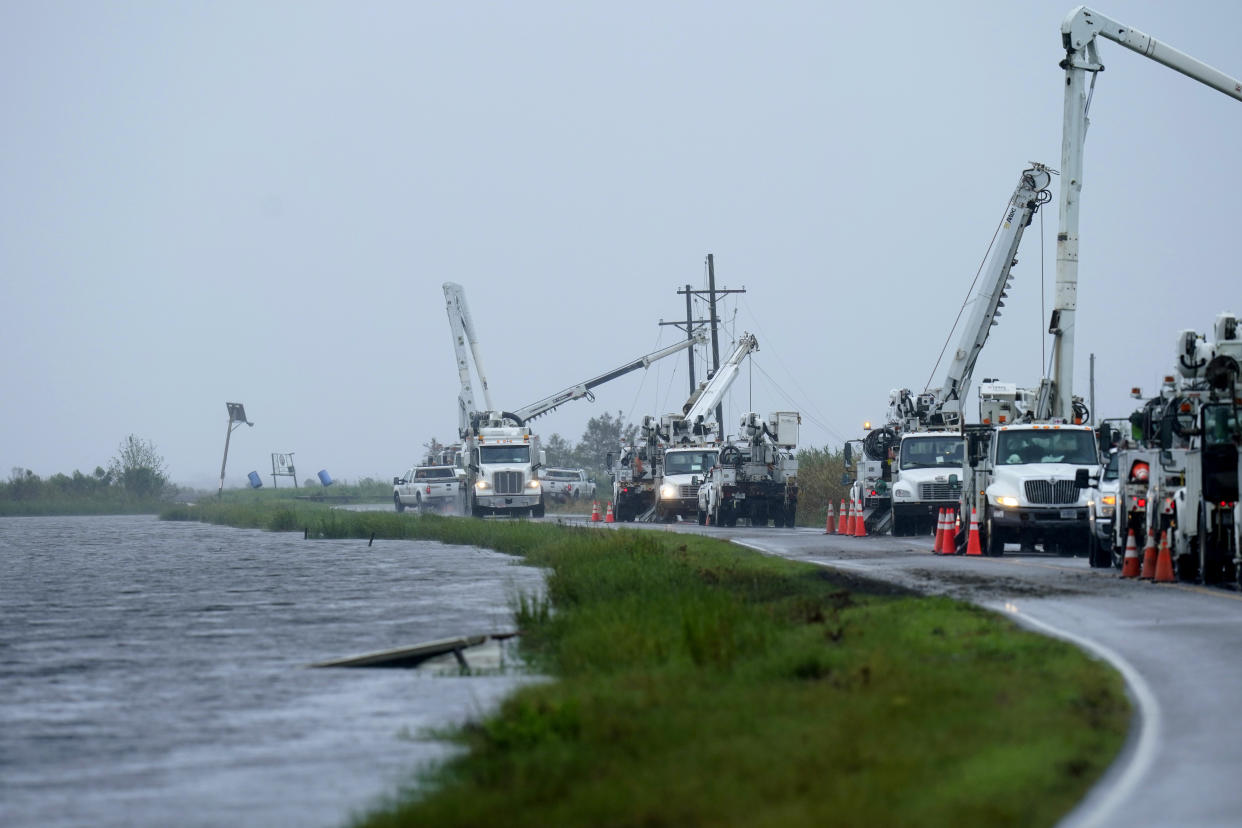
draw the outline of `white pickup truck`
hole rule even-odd
[[[557,502],[565,502],[582,499],[593,499],[596,494],[596,485],[594,481],[589,479],[584,469],[548,468],[541,475],[544,497]]]
[[[396,511],[401,512],[408,508],[416,508],[420,511],[449,511],[462,512],[465,489],[465,470],[447,466],[418,466],[407,471],[403,477],[394,478],[393,498]]]

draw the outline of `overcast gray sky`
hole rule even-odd
[[[294,451],[300,476],[388,477],[410,465],[428,439],[455,437],[456,372],[440,283],[465,285],[497,405],[516,408],[673,341],[678,332],[656,323],[685,316],[679,286],[705,284],[704,256],[714,253],[718,285],[748,291],[725,305],[726,332],[754,331],[761,349],[733,388],[727,412],[801,410],[803,445],[835,447],[884,414],[890,388],[925,386],[963,298],[1021,171],[1030,159],[1060,167],[1063,71],[1059,27],[1072,2],[730,3],[8,2],[0,5],[0,253],[4,398],[0,464],[46,475],[105,465],[127,433],[155,442],[176,482],[210,487],[218,474],[229,401],[243,401],[255,426],[233,434],[227,484],[243,486],[247,471],[270,472],[270,452]],[[1151,390],[1170,366],[1178,329],[1208,330],[1220,310],[1242,311],[1236,253],[1242,104],[1104,41],[1085,160],[1075,391],[1087,392],[1088,354],[1095,353],[1099,415],[1128,415],[1130,386]],[[1056,202],[1028,230],[1007,309],[974,374],[1035,385],[1054,288]],[[1242,2],[1110,2],[1095,7],[1233,75],[1242,75]],[[630,419],[679,408],[687,393],[685,358],[672,357],[535,422],[540,432],[578,439],[589,417],[620,410]]]

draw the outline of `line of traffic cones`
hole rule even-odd
[[[610,500],[607,504],[607,508],[606,515],[604,521],[606,523],[615,523],[615,517],[612,503]]]
[[[601,522],[601,517],[600,510],[598,501],[593,501],[593,507],[590,520],[592,522]]]

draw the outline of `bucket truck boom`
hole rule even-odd
[[[1054,357],[1052,414],[1065,422],[1071,422],[1074,416],[1072,390],[1077,278],[1079,246],[1079,204],[1082,185],[1084,144],[1088,125],[1088,107],[1096,76],[1104,67],[1099,63],[1096,38],[1103,37],[1234,98],[1242,101],[1242,82],[1139,31],[1084,6],[1079,6],[1068,13],[1061,26],[1062,40],[1067,55],[1060,65],[1065,71],[1062,159],[1055,304],[1048,332],[1054,335],[1053,352]],[[1090,90],[1086,79],[1091,75]]]

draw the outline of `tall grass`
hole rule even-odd
[[[1052,825],[1079,799],[1121,746],[1129,714],[1120,681],[1110,670],[1068,645],[1019,630],[1001,617],[948,599],[895,594],[810,565],[766,557],[704,536],[566,527],[522,521],[487,521],[296,507],[279,515],[204,507],[176,516],[271,527],[291,523],[313,537],[426,537],[499,549],[549,569],[546,597],[518,599],[524,656],[558,681],[520,689],[495,712],[454,731],[465,753],[425,773],[420,788],[361,820],[360,825]]]

